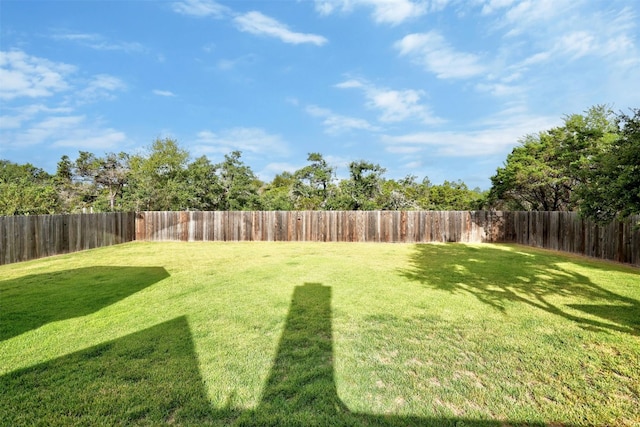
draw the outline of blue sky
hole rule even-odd
[[[369,160],[387,168],[387,177],[428,176],[433,183],[460,179],[472,187],[490,188],[490,178],[522,136],[561,124],[563,115],[581,113],[596,104],[607,104],[617,111],[640,106],[640,1],[557,0],[280,0],[276,1],[146,0],[0,0],[0,158],[20,163],[30,162],[53,173],[62,154],[75,159],[80,149],[100,155],[110,152],[142,153],[156,138],[173,137],[195,157],[206,155],[215,163],[232,150],[242,150],[244,160],[264,181],[285,170],[293,171],[305,165],[308,152],[319,152],[338,169],[339,178],[347,175],[346,165],[353,160]]]

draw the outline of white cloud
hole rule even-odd
[[[221,59],[217,62],[216,66],[219,70],[226,71],[232,70],[239,66],[250,65],[257,63],[259,59],[258,55],[254,54],[247,54],[231,59]]]
[[[419,146],[401,145],[391,145],[387,146],[386,151],[393,154],[414,154],[419,152],[423,150],[423,148]]]
[[[322,15],[328,15],[338,10],[344,12],[349,12],[354,8],[359,6],[373,8],[372,17],[376,23],[381,23],[395,25],[399,24],[409,19],[424,15],[428,10],[428,4],[424,1],[398,0],[315,0],[316,11]],[[447,2],[442,0],[433,2],[433,9],[439,9]]]
[[[19,149],[40,145],[48,145],[62,147],[72,147],[76,149],[109,149],[126,140],[126,135],[122,132],[109,128],[103,128],[100,123],[87,123],[85,115],[68,115],[66,116],[51,116],[32,124],[25,129],[3,134],[3,139],[7,141],[7,145]]]
[[[124,82],[118,78],[107,74],[99,74],[92,78],[84,89],[73,95],[73,98],[85,102],[94,102],[99,99],[113,99],[114,97],[113,93],[117,91],[122,91],[126,89],[126,86]]]
[[[323,108],[313,105],[309,105],[306,109],[307,113],[314,117],[325,119],[322,122],[326,132],[331,135],[336,135],[354,130],[380,131],[379,128],[362,119],[350,117],[337,114],[328,109]]]
[[[234,21],[240,31],[247,32],[256,35],[260,35],[277,38],[286,43],[295,44],[310,43],[319,46],[324,45],[328,40],[324,37],[319,35],[302,33],[292,31],[284,24],[268,16],[256,11],[252,11],[235,17]]]
[[[238,127],[223,130],[217,133],[207,130],[202,131],[198,133],[195,146],[195,151],[200,154],[209,154],[213,153],[222,154],[226,154],[232,151],[237,150],[247,153],[261,154],[265,155],[282,154],[286,154],[288,151],[287,145],[280,135],[270,134],[264,130],[259,128],[253,128]]]
[[[464,131],[420,132],[398,135],[385,135],[381,137],[382,143],[386,145],[386,151],[393,153],[409,153],[427,150],[440,156],[455,157],[472,157],[505,154],[521,140],[525,135],[538,132],[558,125],[558,119],[541,116],[532,116],[524,114],[518,114],[513,110],[508,110],[475,124],[477,130]]]
[[[420,161],[413,161],[406,163],[403,167],[404,169],[415,170],[413,169],[418,169],[422,167],[422,162]]]
[[[508,9],[501,19],[508,25],[513,27],[508,35],[513,35],[525,30],[530,27],[542,23],[547,25],[551,24],[555,25],[554,18],[560,16],[565,16],[573,9],[580,7],[580,2],[573,0],[523,0],[516,2],[512,2],[513,6],[509,5],[504,6]]]
[[[426,94],[420,90],[394,90],[376,86],[363,80],[351,79],[336,85],[336,87],[345,89],[352,88],[362,89],[367,99],[367,107],[381,111],[379,120],[383,122],[399,122],[411,119],[416,119],[426,124],[435,124],[442,123],[443,120],[433,115],[429,107],[421,103],[421,98]]]
[[[54,146],[63,147],[71,147],[75,149],[96,150],[107,150],[115,148],[126,140],[126,133],[109,128],[105,129],[85,128],[76,128],[63,137],[54,142]]]
[[[360,81],[358,80],[353,79],[334,85],[338,88],[346,89],[351,88],[363,88],[364,84]]]
[[[0,52],[0,99],[7,101],[3,108],[3,114],[0,118],[1,139],[5,148],[22,149],[39,145],[73,147],[80,149],[110,148],[124,141],[126,137],[124,133],[113,129],[104,127],[100,121],[90,122],[84,114],[77,113],[77,107],[87,102],[94,102],[100,99],[111,99],[115,92],[126,89],[126,85],[118,78],[107,74],[99,74],[86,79],[76,76],[76,67],[29,55],[24,52],[23,51]],[[25,103],[22,98],[39,98],[39,100]],[[50,98],[49,105],[42,103],[43,98]]]
[[[51,37],[55,40],[70,41],[91,49],[102,51],[121,51],[127,53],[136,53],[145,52],[147,49],[142,44],[135,42],[112,41],[99,34],[87,33],[72,33],[64,32],[55,34]]]
[[[489,93],[494,96],[499,97],[510,97],[510,98],[524,94],[526,90],[526,86],[516,85],[512,85],[501,83],[480,83],[475,86],[478,91],[483,92]]]
[[[34,119],[38,115],[42,113],[51,114],[70,113],[74,110],[68,107],[50,108],[43,104],[32,104],[30,105],[13,108],[4,108],[4,110],[13,112],[13,115],[6,115],[0,116],[0,129],[19,129],[24,123]]]
[[[447,79],[468,78],[476,76],[487,71],[486,67],[480,63],[480,57],[474,54],[457,51],[451,47],[441,34],[436,31],[431,31],[427,33],[419,33],[409,34],[395,44],[395,48],[399,51],[401,56],[409,56],[416,62],[424,67],[428,71],[435,74],[438,78]]]
[[[301,165],[294,165],[290,163],[282,162],[274,162],[268,164],[261,170],[256,173],[259,179],[265,182],[269,182],[277,175],[283,172],[288,172],[292,173],[302,167]]]
[[[301,44],[308,43],[321,46],[329,41],[324,37],[319,35],[292,31],[288,26],[271,17],[265,15],[258,11],[252,11],[244,13],[236,13],[231,9],[212,0],[184,0],[173,4],[173,10],[181,14],[200,17],[227,18],[231,18],[238,30],[256,35],[276,38],[286,43],[293,44]],[[234,64],[230,62],[223,62],[218,65],[223,68],[233,67]],[[206,48],[207,53],[212,49]]]
[[[152,93],[158,96],[167,97],[173,97],[177,96],[172,92],[167,90],[160,90],[156,89],[152,91]]]
[[[185,0],[173,3],[172,7],[175,12],[186,15],[201,17],[208,17],[221,18],[230,13],[230,9],[212,0]]]
[[[9,100],[23,97],[34,98],[51,96],[55,93],[69,89],[70,85],[67,81],[68,76],[76,71],[75,67],[62,63],[57,63],[41,58],[29,55],[21,51],[0,51],[0,95],[0,99]]]
[[[590,68],[600,68],[604,70],[610,70],[606,73],[610,75],[612,69],[631,69],[640,65],[640,54],[634,40],[636,31],[635,16],[632,10],[625,8],[621,10],[587,15],[575,10],[576,20],[562,21],[561,25],[547,28],[543,31],[538,30],[529,36],[534,36],[536,40],[535,45],[542,47],[537,53],[531,54],[523,60],[514,63],[508,68],[522,74],[533,68],[543,66],[547,67],[551,64],[567,64],[580,60],[585,61],[602,60]],[[544,35],[536,37],[540,33]]]
[[[487,15],[496,12],[497,10],[505,8],[511,6],[515,0],[489,0],[483,5],[482,14]]]

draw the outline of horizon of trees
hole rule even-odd
[[[461,181],[433,185],[426,177],[419,181],[416,176],[409,175],[399,180],[385,178],[385,167],[364,160],[354,161],[349,164],[349,178],[336,178],[336,167],[330,166],[321,153],[309,153],[305,166],[293,172],[282,172],[268,182],[261,181],[244,161],[239,150],[225,155],[221,162],[213,163],[205,155],[191,160],[191,155],[172,138],[155,139],[145,154],[110,153],[100,156],[81,150],[75,160],[63,155],[58,163],[56,173],[50,174],[28,163],[21,165],[0,159],[0,215],[15,215],[117,211],[168,210],[395,210],[402,209],[457,210],[481,209],[486,193],[476,189],[470,189]]]
[[[614,114],[608,106],[598,105],[581,114],[566,115],[563,126],[524,136],[491,178],[491,190],[470,189],[461,180],[435,185],[426,177],[419,181],[413,174],[400,179],[388,179],[381,165],[362,160],[350,162],[348,178],[337,179],[335,167],[329,165],[320,152],[309,153],[306,165],[296,171],[277,174],[270,182],[262,182],[244,161],[240,151],[232,151],[216,164],[205,156],[193,159],[173,138],[156,139],[144,154],[108,153],[101,156],[81,150],[76,160],[62,155],[54,175],[28,163],[22,165],[0,159],[0,215],[15,215],[69,213],[87,211],[198,210],[469,210],[491,209],[512,210],[577,210],[586,216],[602,222],[640,212],[640,109],[631,109],[631,116],[623,113]]]

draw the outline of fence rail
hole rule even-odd
[[[0,217],[0,265],[94,248],[127,242],[135,239],[135,213],[110,213],[59,215],[11,216]]]
[[[154,212],[63,215],[14,216],[0,217],[0,265],[132,241],[309,241],[332,242],[398,242],[415,243],[438,242],[491,242],[514,243],[607,259],[640,266],[640,214],[603,226],[582,218],[573,212],[415,211],[240,211],[217,212]]]

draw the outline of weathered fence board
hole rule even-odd
[[[135,229],[135,213],[102,213],[98,214],[9,216],[0,217],[0,264],[7,264],[49,256],[122,243],[134,240],[136,236]],[[168,233],[165,237],[169,238]]]

